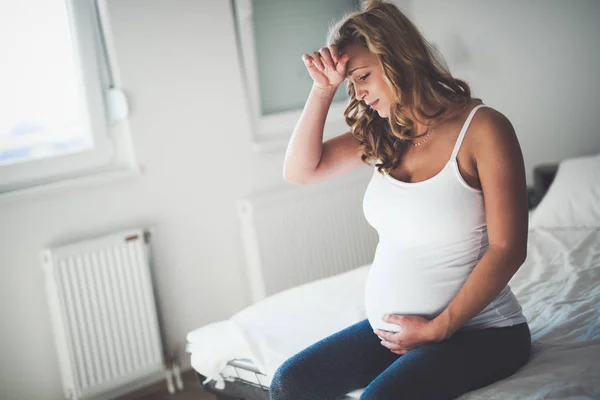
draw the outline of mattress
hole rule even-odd
[[[530,362],[511,377],[458,397],[463,400],[520,398],[535,399],[600,399],[600,330],[600,228],[576,228],[538,229],[529,230],[528,258],[509,283],[522,306],[532,332],[532,356]],[[244,379],[258,382],[261,386],[268,387],[274,372],[286,359],[315,342],[350,325],[366,318],[363,302],[364,285],[370,265],[365,265],[352,271],[292,288],[269,297],[242,310],[227,320],[217,322],[190,332],[187,337],[192,367],[220,387],[239,376],[241,370],[247,375]],[[230,361],[237,359],[248,368],[236,368]],[[347,398],[359,398],[362,389],[349,394]]]

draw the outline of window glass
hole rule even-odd
[[[312,81],[301,58],[302,54],[318,50],[326,45],[326,37],[329,27],[348,12],[358,10],[359,0],[253,0],[252,5],[252,13],[256,55],[262,115],[266,115],[290,110],[303,109]],[[336,94],[334,101],[344,101],[347,97],[344,84]]]
[[[93,140],[85,110],[80,75],[70,28],[65,0],[20,0],[0,2],[0,88],[0,165],[12,164],[86,150],[93,146]]]

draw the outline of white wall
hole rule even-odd
[[[465,79],[470,84],[475,96],[504,113],[511,121],[518,135],[524,155],[529,179],[532,167],[541,163],[558,161],[566,157],[600,152],[600,129],[597,119],[600,101],[600,25],[598,21],[600,14],[600,1],[528,0],[509,0],[505,1],[483,0],[420,0],[411,2],[410,13],[427,39],[437,45],[444,56],[454,76]]]
[[[227,317],[249,302],[249,294],[244,275],[241,243],[238,234],[235,201],[256,188],[281,183],[283,154],[255,154],[251,152],[229,7],[229,1],[159,0],[115,0],[109,2],[121,76],[132,104],[131,129],[135,150],[146,172],[142,178],[75,190],[42,198],[0,204],[0,291],[2,295],[0,341],[0,399],[59,399],[62,391],[45,296],[38,251],[46,246],[72,238],[128,227],[156,224],[154,250],[157,261],[157,288],[169,345],[184,344],[186,332],[209,322]]]
[[[62,393],[38,253],[40,249],[66,240],[127,227],[155,224],[154,249],[157,262],[157,289],[169,347],[183,344],[187,331],[231,315],[249,302],[235,208],[236,200],[253,191],[281,183],[283,152],[259,155],[251,152],[228,0],[109,0],[121,76],[132,103],[131,128],[135,150],[146,172],[141,178],[81,188],[0,205],[0,319],[3,323],[0,332],[0,399],[60,399]],[[596,76],[599,69],[598,28],[592,24],[599,11],[599,2],[572,1],[498,2],[423,0],[413,3],[410,11],[427,36],[451,53],[455,47],[441,39],[454,32],[464,41],[471,61],[461,64],[458,59],[455,74],[469,79],[477,95],[509,116],[518,132],[528,168],[537,163],[600,150],[599,130],[593,120],[598,108],[599,81]]]

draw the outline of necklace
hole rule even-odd
[[[420,141],[415,143],[411,143],[412,146],[419,146],[428,140],[428,139],[432,132],[433,133],[435,125],[433,127],[432,126],[430,131],[428,127],[428,129],[427,133],[424,138],[424,139]]]

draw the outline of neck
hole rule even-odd
[[[462,107],[458,106],[449,108],[441,115],[433,120],[428,120],[422,116],[417,112],[415,107],[411,107],[406,110],[409,117],[413,120],[415,136],[423,135],[432,127],[455,114],[455,112],[459,111]],[[434,108],[425,106],[423,109],[428,115],[432,115],[439,110]]]
[[[426,119],[419,115],[419,114],[414,107],[409,108],[411,109],[407,109],[407,113],[413,122],[415,135],[416,136],[422,135],[426,133],[431,126],[431,123],[435,123],[434,121]],[[436,111],[424,107],[424,111],[428,114],[432,114]]]

